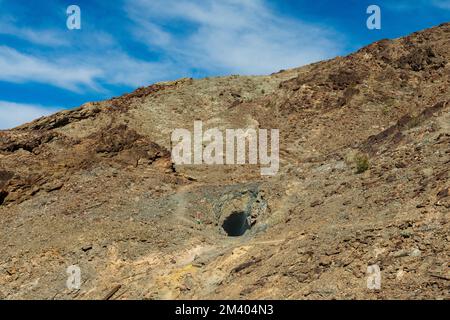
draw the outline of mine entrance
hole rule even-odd
[[[241,211],[242,212],[234,212],[229,216],[226,218],[222,225],[222,227],[227,234],[227,235],[231,237],[235,237],[242,236],[247,230],[251,228],[251,227],[248,222],[247,215],[246,213]]]
[[[1,192],[0,190],[0,205],[2,205],[8,195],[8,193],[7,192],[2,190]]]

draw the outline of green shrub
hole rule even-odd
[[[359,174],[363,173],[368,170],[370,166],[368,156],[366,155],[359,154],[355,156],[354,161],[356,168],[356,173]]]
[[[407,126],[408,129],[411,129],[416,127],[420,125],[421,124],[421,120],[422,120],[420,116],[416,116],[418,117],[414,117],[410,119],[406,126]]]

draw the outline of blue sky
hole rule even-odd
[[[86,102],[107,99],[156,82],[184,77],[196,78],[234,74],[267,74],[283,69],[346,54],[379,39],[400,37],[416,31],[450,21],[450,0],[327,0],[120,0],[110,1],[102,0],[40,1],[18,0],[0,0],[0,129],[9,128],[49,113],[78,106]],[[368,30],[366,8],[373,4],[379,5],[382,11],[382,30]],[[81,8],[81,30],[68,30],[66,8],[74,4]]]

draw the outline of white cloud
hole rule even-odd
[[[51,59],[22,53],[12,48],[0,46],[0,80],[15,83],[37,82],[55,86],[76,92],[80,92],[86,89],[104,91],[103,85],[109,84],[114,85],[124,85],[135,87],[149,84],[174,75],[172,67],[167,63],[151,63],[133,58],[120,50],[112,49],[100,54],[86,50],[79,52],[62,54]]]
[[[133,57],[126,53],[111,34],[98,30],[69,31],[65,29],[44,29],[36,30],[28,28],[18,27],[18,21],[13,17],[6,17],[0,23],[0,34],[6,34],[24,40],[38,46],[28,46],[27,51],[6,46],[0,44],[0,81],[19,83],[35,82],[50,85],[79,93],[89,90],[105,92],[108,85],[122,85],[133,87],[148,85],[153,82],[163,80],[168,80],[176,75],[170,63],[165,61],[147,62]],[[43,47],[51,47],[51,51]]]
[[[133,23],[133,36],[159,55],[159,59],[155,62],[153,57],[138,59],[125,52],[113,36],[102,31],[76,32],[55,29],[35,30],[18,26],[15,19],[5,19],[0,25],[1,33],[11,35],[37,45],[26,51],[0,45],[0,80],[15,83],[37,82],[54,86],[77,92],[88,90],[105,91],[108,85],[124,85],[132,87],[147,85],[155,81],[168,80],[192,74],[193,70],[204,71],[209,74],[259,74],[270,73],[283,68],[295,67],[311,62],[334,56],[339,53],[339,38],[334,32],[279,15],[270,9],[264,0],[223,0],[219,1],[207,0],[126,0],[126,11]],[[191,26],[190,31],[172,32],[170,26],[179,22]],[[51,47],[52,51],[42,50],[41,46]]]
[[[29,122],[42,116],[49,115],[57,110],[54,108],[45,107],[40,105],[25,104],[13,103],[15,102],[0,101],[0,130],[6,129],[10,129],[24,123]]]
[[[27,28],[20,28],[11,23],[5,21],[0,23],[0,34],[10,35],[30,42],[35,44],[49,46],[66,46],[70,44],[67,37],[66,37],[60,32],[55,31],[50,29],[46,30],[38,30]]]
[[[156,81],[165,80],[169,80],[176,76],[176,70],[169,62],[146,62],[132,57],[122,52],[118,51],[107,54],[107,60],[99,56],[92,56],[87,58],[90,64],[99,66],[103,73],[100,78],[101,82],[117,85],[124,85],[134,87],[148,85]]]
[[[74,91],[80,90],[82,86],[93,88],[97,87],[93,79],[101,74],[101,70],[93,66],[85,67],[79,67],[71,63],[71,61],[66,59],[58,61],[54,60],[52,61],[44,58],[40,58],[22,53],[12,48],[4,46],[0,46],[0,80],[15,83],[24,83],[29,81],[49,84],[66,89]]]
[[[231,0],[214,1],[208,0],[128,0],[126,10],[129,17],[135,24],[133,33],[136,40],[144,42],[152,51],[158,50],[174,59],[179,66],[206,70],[213,73],[265,74],[284,68],[295,67],[334,56],[340,52],[339,35],[323,27],[309,24],[280,15],[271,10],[264,0],[249,0],[245,1]],[[188,25],[183,32],[171,33],[163,29],[163,26],[181,25],[179,23]]]

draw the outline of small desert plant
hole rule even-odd
[[[411,118],[407,124],[407,128],[410,129],[414,128],[420,125],[420,124],[422,120],[420,116],[416,116],[416,117]]]
[[[356,168],[356,173],[359,174],[363,173],[369,169],[370,165],[368,156],[363,154],[358,154],[354,156],[354,161]]]

